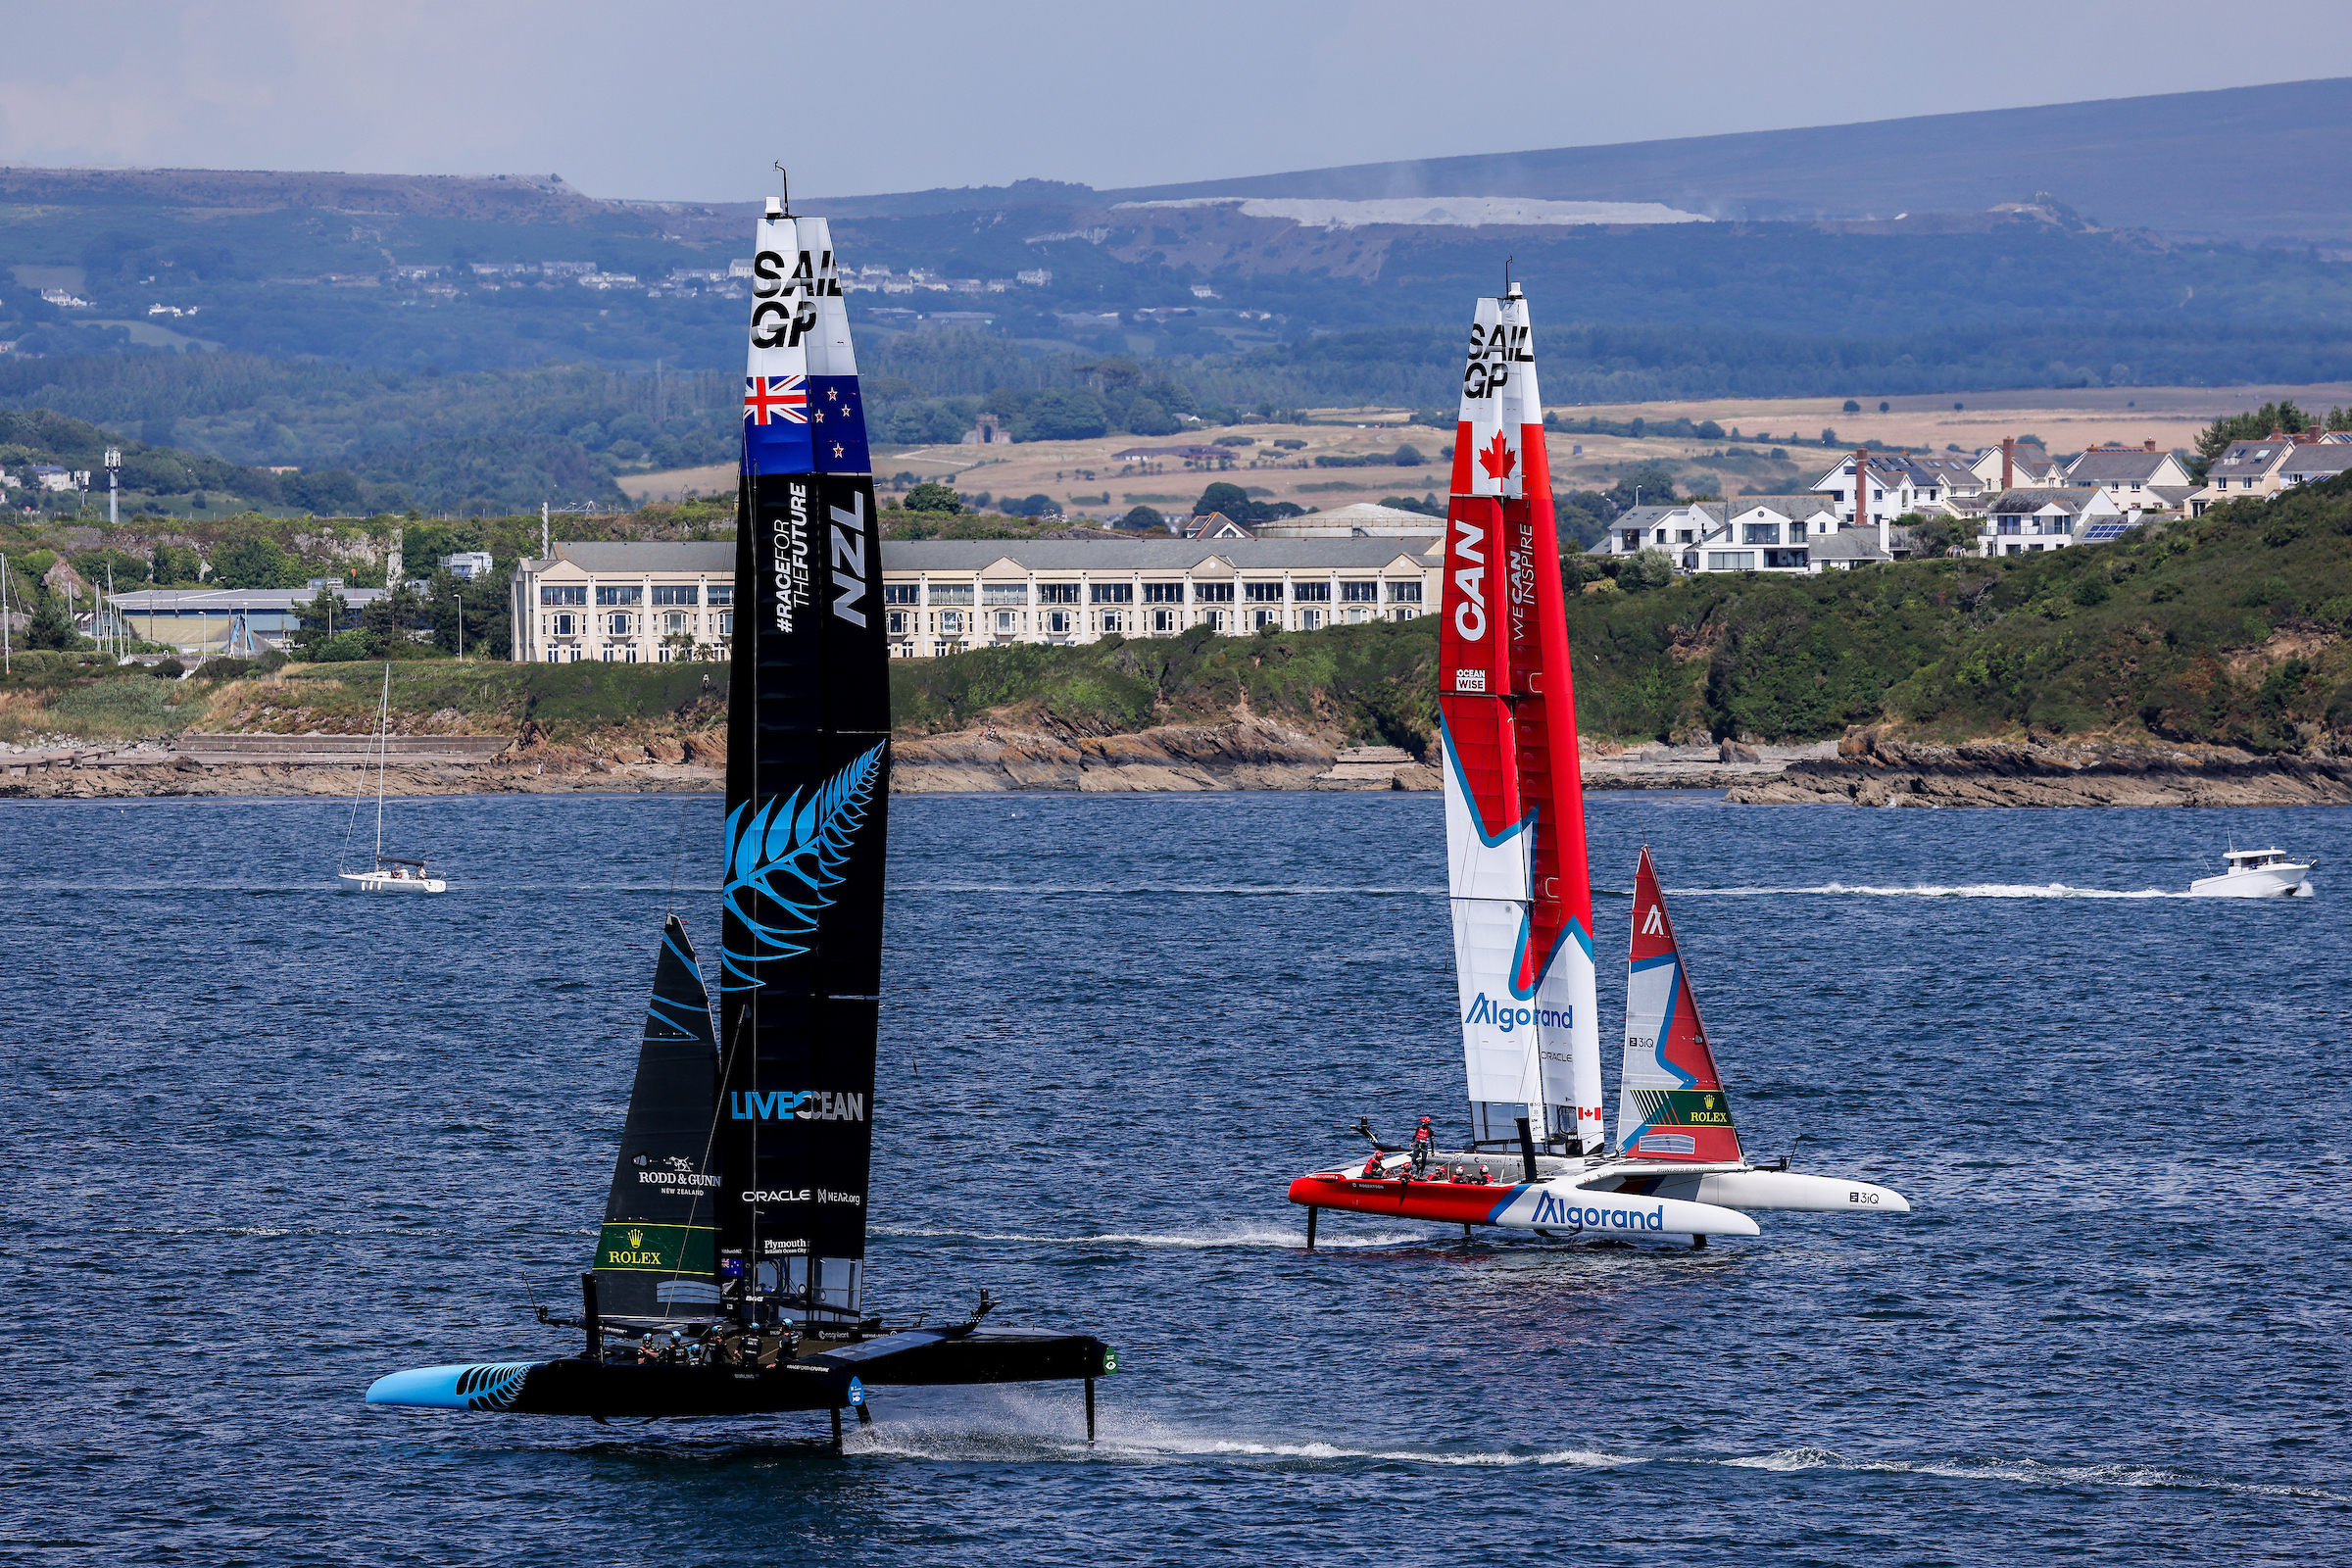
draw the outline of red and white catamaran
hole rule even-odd
[[[1745,1209],[1908,1212],[1901,1196],[1876,1185],[1753,1166],[1744,1157],[1646,849],[1639,864],[1616,1147],[1606,1137],[1598,1042],[1592,918],[1564,604],[1531,324],[1520,290],[1478,301],[1458,416],[1447,519],[1440,668],[1448,875],[1471,1126],[1465,1149],[1426,1156],[1379,1148],[1359,1163],[1297,1178],[1288,1197],[1308,1209],[1310,1247],[1321,1208],[1570,1235],[1756,1235]]]

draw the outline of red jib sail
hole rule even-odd
[[[1458,989],[1474,1138],[1508,1142],[1518,1117],[1527,1116],[1538,1140],[1568,1152],[1598,1152],[1603,1136],[1590,895],[1569,650],[1531,325],[1526,302],[1516,289],[1477,302],[1460,406],[1447,518],[1441,635],[1441,711],[1446,757],[1445,793]]]
[[[1665,906],[1648,849],[1644,846],[1640,858],[1634,904],[1619,1125],[1622,1151],[1627,1157],[1687,1161],[1740,1161],[1742,1156],[1726,1094]]]

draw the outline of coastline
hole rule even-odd
[[[1838,743],[1758,748],[1732,761],[1710,748],[1650,746],[1582,761],[1586,791],[1723,791],[1726,804],[1749,806],[1840,805],[1875,808],[2240,808],[2352,805],[2352,757],[2261,757],[2230,748],[1996,741],[1922,746],[1860,729]],[[1173,725],[1102,736],[994,724],[899,740],[893,794],[1303,792],[1435,792],[1442,771],[1397,747],[1335,745],[1327,736],[1250,715],[1220,724]],[[183,736],[174,747],[80,745],[0,756],[0,801],[147,798],[347,798],[375,789],[372,761],[324,736]],[[467,737],[410,737],[387,760],[382,791],[389,799],[481,794],[719,793],[725,778],[708,743],[613,741],[578,746]]]

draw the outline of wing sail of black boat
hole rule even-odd
[[[601,1311],[610,1320],[646,1324],[711,1317],[717,1302],[714,1245],[719,1179],[713,1121],[717,1085],[717,1050],[706,985],[683,924],[673,913],[664,926],[643,1031],[634,1082],[593,1266]]]
[[[826,225],[777,212],[759,224],[746,385],[727,778],[727,857],[722,923],[720,1120],[725,1179],[718,1210],[717,1270],[723,1288],[795,1298],[812,1321],[861,1315],[880,968],[889,756],[887,656],[877,586],[880,547],[856,371]]]

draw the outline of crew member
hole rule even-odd
[[[1424,1175],[1433,1151],[1434,1139],[1430,1116],[1424,1115],[1419,1121],[1412,1139],[1411,1157],[1415,1177]]]

